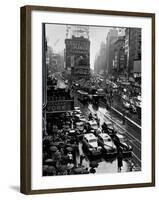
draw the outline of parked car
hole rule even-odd
[[[102,126],[103,131],[109,134],[115,133],[113,132],[115,131],[114,124],[110,121],[105,121],[103,125]]]
[[[96,136],[92,133],[88,133],[84,135],[83,140],[83,148],[86,152],[88,155],[93,156],[97,156],[102,154],[102,147],[98,145],[98,141]]]
[[[75,114],[74,116],[74,120],[75,122],[86,121],[85,117],[81,114]]]
[[[74,107],[75,112],[76,111],[80,111],[80,107]]]
[[[125,154],[131,154],[133,149],[131,145],[129,143],[128,138],[124,135],[118,133],[116,134],[115,134],[111,136],[112,138],[112,139],[117,147],[120,147],[122,149],[122,153]]]
[[[98,125],[96,121],[94,120],[89,120],[87,123],[90,129],[97,130],[98,129]]]
[[[106,154],[107,155],[116,155],[117,153],[117,148],[115,144],[114,143],[114,142],[110,136],[106,133],[100,133],[98,136],[98,141],[99,145],[103,148],[103,150]]]
[[[84,129],[84,123],[82,122],[76,122],[76,129],[80,131],[83,131]]]

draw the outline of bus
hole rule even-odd
[[[77,96],[78,100],[79,100],[85,103],[88,102],[89,98],[88,92],[82,91],[83,90],[78,90],[77,92]]]

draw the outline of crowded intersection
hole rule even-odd
[[[109,28],[102,29],[103,33],[107,32],[107,41],[106,45],[99,50],[98,54],[93,60],[91,56],[93,39],[91,40],[92,28],[85,26],[75,27],[78,34],[73,34],[69,39],[68,34],[72,27],[63,24],[63,30],[66,30],[67,35],[63,40],[64,49],[62,54],[55,53],[49,45],[47,39],[44,41],[45,63],[43,67],[43,105],[42,109],[43,123],[42,129],[43,133],[42,140],[43,138],[43,156],[42,160],[43,168],[42,172],[43,176],[71,175],[80,174],[114,173],[131,172],[136,172],[141,171],[141,105],[142,101],[141,96],[141,80],[139,68],[140,62],[134,58],[133,63],[134,68],[130,70],[132,63],[128,62],[128,56],[126,60],[126,51],[125,46],[127,32],[135,31],[138,35],[140,30],[123,28],[122,37],[118,32],[118,28],[111,29]],[[111,34],[114,39],[112,55],[110,54],[112,47],[107,46]],[[57,25],[45,25],[45,33],[49,38],[48,29]],[[60,41],[58,38],[54,43],[55,47]],[[82,32],[86,34],[83,36],[77,35]],[[105,59],[105,52],[109,51]],[[94,64],[92,65],[90,59],[92,59]],[[86,36],[90,33],[90,38]],[[113,60],[120,56],[118,60]],[[58,26],[55,30],[58,31]]]

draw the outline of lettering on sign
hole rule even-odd
[[[56,111],[61,111],[72,110],[72,102],[74,101],[70,100],[66,100],[68,101],[56,101],[48,102],[47,109],[47,111],[51,112]]]

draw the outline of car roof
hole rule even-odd
[[[111,137],[106,133],[100,133],[99,136],[103,139],[107,139]]]
[[[76,122],[76,125],[81,125],[85,124],[81,121],[82,122]]]
[[[85,138],[89,140],[90,139],[96,139],[96,136],[92,133],[88,133],[84,135]]]
[[[125,135],[124,135],[117,133],[116,136],[120,139],[126,138],[125,137]]]
[[[112,125],[113,123],[110,121],[106,121],[104,122],[108,125]]]
[[[74,107],[75,110],[80,110],[80,107]]]
[[[96,124],[98,123],[94,120],[91,120],[89,121],[90,125]]]

